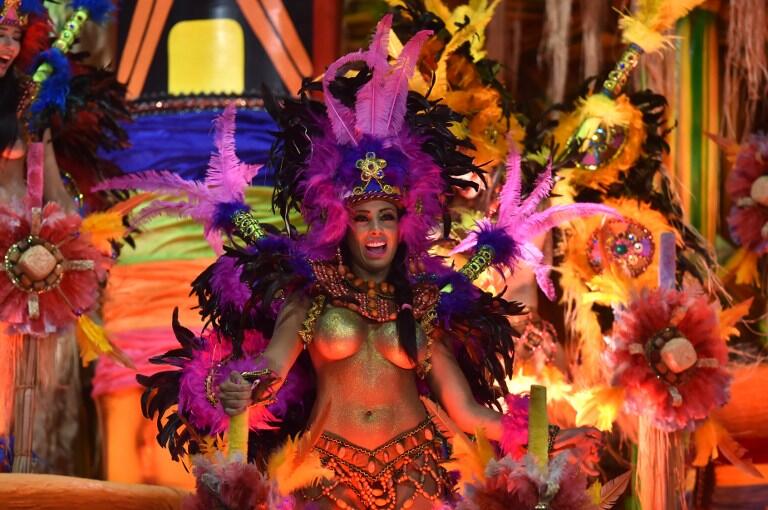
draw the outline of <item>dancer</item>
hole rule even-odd
[[[31,80],[22,73],[32,64],[32,58],[48,45],[50,22],[41,2],[24,2],[25,11],[19,2],[5,1],[0,14],[0,151],[0,202],[18,208],[23,207],[23,198],[26,193],[26,173],[25,158],[26,152],[25,127],[20,117],[27,111],[31,90]],[[63,182],[53,149],[50,129],[44,129],[41,139],[44,145],[44,200],[58,202],[65,211],[74,212],[75,205]]]
[[[193,283],[204,317],[214,328],[200,339],[177,323],[174,328],[183,347],[153,360],[183,368],[138,379],[145,385],[144,414],[158,416],[159,440],[175,457],[208,449],[213,439],[250,406],[251,456],[257,467],[275,466],[269,457],[291,436],[312,427],[312,448],[329,477],[313,486],[288,491],[301,501],[313,502],[321,508],[432,508],[438,501],[453,499],[454,480],[441,466],[448,456],[445,439],[448,430],[484,435],[501,443],[506,452],[518,452],[525,442],[526,418],[501,414],[507,379],[511,377],[514,334],[507,317],[521,313],[523,306],[482,292],[470,282],[491,263],[514,265],[518,259],[536,264],[537,258],[526,251],[531,238],[565,217],[611,211],[605,208],[536,213],[536,205],[552,186],[546,171],[527,200],[522,200],[518,171],[504,195],[505,221],[486,225],[473,237],[478,253],[458,272],[427,252],[446,227],[448,195],[458,186],[470,185],[460,177],[479,171],[447,126],[458,118],[449,109],[407,89],[426,31],[410,39],[393,63],[386,57],[391,15],[381,20],[369,50],[343,57],[329,67],[322,82],[325,104],[307,99],[275,101],[267,94],[266,105],[281,128],[269,164],[277,173],[273,205],[287,221],[284,235],[257,223],[242,201],[242,189],[257,169],[240,163],[234,154],[233,111],[225,112],[216,134],[217,153],[212,158],[206,182],[183,184],[169,174],[155,172],[118,179],[109,186],[162,190],[181,185],[189,200],[151,205],[149,214],[169,210],[205,220],[207,233],[233,227],[250,246],[227,251]],[[589,470],[596,456],[596,434],[574,429],[552,437],[554,449],[573,448]],[[293,208],[301,210],[308,232],[300,236],[287,217]],[[219,490],[202,477],[199,488],[215,493]],[[545,267],[535,267],[545,281]]]

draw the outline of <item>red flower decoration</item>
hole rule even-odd
[[[669,432],[693,427],[696,421],[705,419],[713,408],[722,406],[727,400],[731,377],[725,368],[727,361],[727,347],[721,336],[717,305],[701,294],[697,295],[675,290],[657,289],[643,292],[618,318],[614,328],[611,348],[607,353],[608,362],[614,371],[614,384],[626,389],[625,407],[631,413],[648,417],[657,428]]]
[[[726,190],[733,200],[734,204],[729,213],[727,220],[732,236],[736,242],[750,250],[761,255],[768,253],[768,135],[751,135],[747,142],[742,145],[734,165],[726,180]]]
[[[0,206],[0,255],[4,256],[2,268],[6,274],[0,275],[0,321],[9,323],[14,330],[27,334],[44,335],[71,324],[81,315],[93,308],[97,301],[100,282],[113,262],[111,258],[103,254],[90,243],[87,235],[80,233],[81,219],[79,215],[63,213],[56,203],[48,203],[42,210],[35,208],[22,213]]]

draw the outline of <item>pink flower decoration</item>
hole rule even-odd
[[[580,471],[579,464],[569,461],[570,453],[562,453],[550,461],[547,473],[541,472],[532,457],[526,456],[518,461],[507,455],[499,460],[491,460],[486,469],[486,481],[481,484],[468,484],[465,498],[458,503],[457,510],[489,510],[532,509],[541,501],[547,501],[551,510],[596,510],[597,506],[592,501],[587,491],[587,479],[585,474]]]
[[[727,221],[733,237],[739,244],[760,255],[768,253],[768,240],[763,233],[768,223],[768,204],[756,202],[752,195],[754,183],[763,176],[768,181],[768,135],[760,134],[751,136],[747,142],[742,145],[734,165],[726,180],[726,190],[732,199],[734,204],[729,213]]]
[[[617,319],[610,348],[606,353],[607,360],[614,373],[614,384],[626,389],[625,408],[631,413],[648,417],[657,428],[668,432],[693,428],[696,422],[705,419],[713,408],[724,405],[728,397],[728,389],[731,377],[725,368],[727,361],[727,348],[721,336],[716,305],[705,296],[674,290],[657,289],[643,292]]]
[[[113,263],[111,258],[101,253],[90,241],[88,235],[80,232],[81,219],[79,215],[63,213],[56,203],[48,203],[42,210],[34,208],[22,214],[0,205],[0,255],[4,256],[4,274],[0,276],[0,320],[9,324],[18,332],[36,335],[48,334],[73,323],[81,315],[91,310],[97,302],[100,283]]]

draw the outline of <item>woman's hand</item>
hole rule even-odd
[[[582,467],[583,471],[590,476],[598,476],[597,464],[600,457],[600,449],[602,442],[602,435],[600,431],[594,428],[588,427],[582,427],[578,428],[561,430],[556,437],[553,447],[554,454],[569,450],[572,455],[573,462],[579,463]]]
[[[223,382],[219,387],[219,398],[226,413],[231,416],[237,415],[245,411],[251,404],[252,384],[245,380],[241,374],[236,371],[232,371],[228,379]]]

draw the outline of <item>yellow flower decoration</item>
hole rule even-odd
[[[604,225],[601,217],[589,217],[571,221],[557,249],[563,260],[555,269],[561,274],[560,283],[563,290],[562,302],[566,309],[566,325],[580,355],[581,365],[578,369],[580,381],[595,383],[602,381],[600,354],[605,346],[597,318],[592,309],[592,303],[609,305],[613,302],[620,302],[629,291],[628,287],[636,288],[653,287],[657,285],[660,252],[658,243],[662,233],[674,231],[662,214],[654,210],[646,203],[630,199],[605,200],[605,205],[615,208],[626,220],[645,227],[654,243],[654,250],[650,262],[641,274],[634,278],[619,268],[609,267],[598,273],[590,262],[590,253],[594,254],[593,239],[605,239],[602,235],[596,235]],[[600,250],[604,253],[611,247],[601,246]],[[678,243],[683,242],[678,234]]]
[[[564,179],[555,186],[554,194],[563,196],[561,200],[566,201],[573,196],[574,187],[598,188],[612,184],[618,180],[620,172],[626,171],[634,165],[640,157],[647,135],[642,112],[631,103],[625,94],[615,100],[615,117],[622,120],[617,126],[626,123],[623,128],[625,139],[619,151],[611,158],[604,162],[595,171],[576,167],[563,169],[558,173]],[[552,135],[554,143],[559,147],[561,151],[565,149],[570,137],[576,132],[583,119],[583,114],[579,109],[564,116],[554,130]]]

